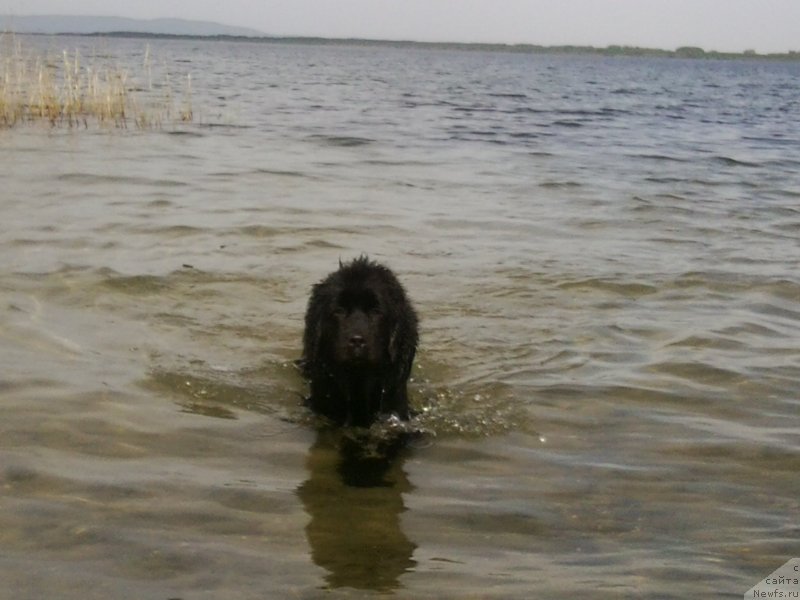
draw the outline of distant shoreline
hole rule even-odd
[[[761,54],[754,51],[734,52],[706,51],[702,48],[689,46],[671,50],[615,45],[604,47],[569,45],[546,46],[531,44],[475,43],[443,42],[429,42],[356,38],[333,38],[297,36],[246,36],[223,34],[215,35],[172,34],[124,31],[111,32],[83,33],[21,33],[17,35],[93,37],[227,41],[258,43],[299,44],[430,49],[560,55],[589,55],[609,57],[643,57],[684,59],[767,60],[800,61],[800,51]]]

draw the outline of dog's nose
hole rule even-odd
[[[358,334],[354,334],[349,339],[349,345],[352,347],[357,349],[365,347],[365,340],[363,336]]]

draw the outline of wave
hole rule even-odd
[[[353,136],[346,136],[326,135],[316,134],[308,137],[311,140],[329,146],[348,148],[366,146],[375,143],[376,140],[370,138]]]
[[[155,179],[142,176],[128,175],[110,175],[80,172],[59,174],[55,178],[58,182],[85,185],[122,185],[145,186],[170,187],[185,187],[189,185],[188,182],[172,179]]]

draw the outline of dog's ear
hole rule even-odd
[[[324,325],[319,318],[312,330],[309,341],[310,353],[315,362],[320,360],[322,353],[322,347],[323,333]]]
[[[299,362],[305,376],[310,377],[319,364],[321,345],[321,331],[318,323],[314,323],[309,319],[307,319],[303,342],[303,355]]]
[[[388,345],[388,351],[390,360],[392,363],[396,362],[399,351],[399,327],[396,322],[394,326],[390,331]]]
[[[382,299],[382,304],[388,311],[389,330],[388,353],[391,362],[398,365],[412,364],[418,342],[417,323],[416,313],[406,298],[402,287],[394,280],[389,286],[387,297]]]
[[[390,329],[388,347],[389,358],[392,363],[402,363],[409,362],[409,357],[413,358],[416,348],[416,334],[406,315],[401,315],[395,321]]]
[[[326,335],[329,335],[327,319],[331,297],[329,287],[322,283],[313,286],[305,319],[304,344],[304,358],[307,373],[319,366],[326,358]]]

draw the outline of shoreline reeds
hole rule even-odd
[[[0,128],[9,128],[28,123],[46,123],[53,127],[60,126],[89,128],[91,124],[103,127],[149,129],[158,128],[170,123],[192,121],[191,76],[186,75],[182,97],[176,108],[171,78],[166,74],[163,81],[154,86],[152,61],[148,44],[141,73],[135,76],[127,69],[107,58],[85,61],[79,50],[63,50],[60,57],[52,53],[31,51],[13,34],[0,34]]]

